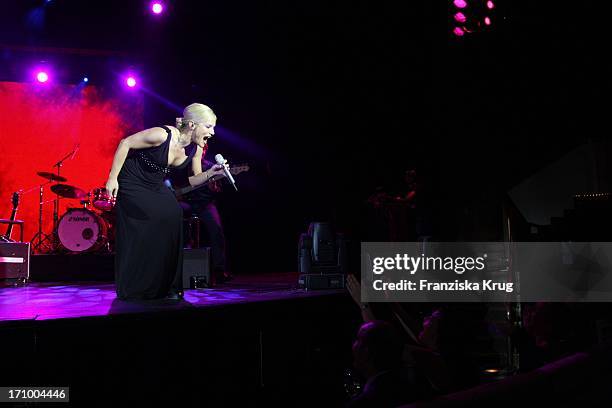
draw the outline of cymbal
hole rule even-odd
[[[85,191],[77,187],[65,184],[58,184],[51,186],[50,190],[62,197],[67,198],[72,198],[77,199],[84,198],[87,194]]]
[[[65,182],[68,180],[64,177],[55,175],[55,174],[48,172],[37,172],[36,174],[51,181]]]

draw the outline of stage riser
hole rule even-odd
[[[164,313],[116,315],[105,317],[6,324],[0,328],[0,341],[4,354],[1,383],[19,385],[71,385],[71,400],[85,403],[92,400],[113,403],[121,401],[178,401],[205,406],[225,406],[245,399],[254,402],[268,403],[284,401],[293,406],[295,397],[302,395],[306,406],[317,401],[342,400],[342,370],[350,366],[351,341],[359,324],[359,316],[347,295],[340,295],[232,305]]]
[[[95,281],[114,281],[114,255],[86,254],[76,254],[72,255],[64,254],[54,254],[52,255],[32,255],[30,259],[30,277],[33,282],[50,282]]]
[[[86,254],[67,254],[31,255],[30,279],[34,282],[79,282],[88,281],[109,282],[114,281],[114,255]],[[197,249],[185,249],[184,260],[184,288],[190,288],[190,277],[194,275],[205,276],[208,283],[205,287],[212,287],[210,248],[205,247]]]

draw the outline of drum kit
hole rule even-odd
[[[59,166],[57,174],[46,172],[36,172],[37,175],[48,181],[34,188],[39,188],[39,230],[31,240],[35,253],[82,253],[86,252],[109,253],[113,252],[115,215],[115,198],[109,195],[104,187],[96,188],[88,192],[73,185],[63,184],[69,180],[59,174]],[[42,230],[42,216],[44,204],[54,202],[53,223],[53,234],[44,234]],[[70,207],[59,217],[60,199],[79,200],[79,205]],[[46,202],[43,198],[44,186],[50,183],[54,183],[49,189],[55,194],[55,198]]]

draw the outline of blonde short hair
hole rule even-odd
[[[213,111],[209,106],[203,104],[197,103],[192,103],[186,107],[183,111],[183,117],[179,118],[176,118],[176,122],[177,128],[181,129],[186,126],[189,121],[191,121],[199,123],[209,121],[216,121],[217,117]]]

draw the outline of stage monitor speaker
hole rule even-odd
[[[30,251],[30,243],[0,243],[0,286],[25,284],[29,279]]]
[[[209,247],[201,247],[203,248],[184,249],[183,262],[183,289],[194,289],[203,287],[208,288],[212,287],[214,284],[212,273],[211,252]]]

